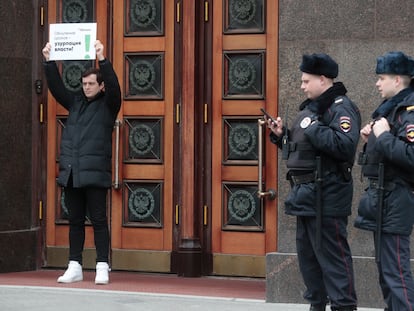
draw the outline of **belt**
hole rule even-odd
[[[384,180],[383,186],[384,190],[388,191],[392,191],[395,188],[396,184],[395,182],[385,181]],[[378,179],[374,179],[370,178],[369,181],[369,187],[372,188],[377,189],[379,188],[379,184]]]
[[[299,175],[290,175],[289,178],[290,182],[295,185],[300,184],[312,182],[315,182],[315,177],[316,177],[314,172],[311,173]]]

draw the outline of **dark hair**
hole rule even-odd
[[[99,69],[91,67],[84,72],[81,77],[82,78],[86,77],[92,74],[95,74],[97,79],[98,84],[101,84],[103,81],[102,75]]]

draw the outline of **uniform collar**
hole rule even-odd
[[[313,100],[309,99],[305,100],[300,106],[300,110],[302,110],[306,107],[313,112],[320,115],[324,113],[334,102],[336,97],[345,95],[347,93],[347,89],[345,87],[342,82],[335,82],[332,87],[328,89],[317,98]]]

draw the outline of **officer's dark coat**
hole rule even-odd
[[[384,203],[382,217],[382,231],[387,233],[408,235],[411,233],[414,220],[414,196],[413,192],[414,178],[414,94],[412,90],[406,89],[396,95],[393,99],[405,95],[401,100],[389,114],[385,116],[391,127],[390,132],[384,132],[377,139],[372,131],[369,136],[368,143],[364,145],[364,149],[368,158],[362,169],[365,176],[369,178],[377,178],[379,162],[383,162],[385,166],[385,182]],[[376,231],[376,222],[378,202],[378,190],[374,187],[368,187],[361,199],[358,209],[358,215],[355,222],[356,227],[372,231]],[[404,93],[409,93],[407,97]]]
[[[287,163],[290,174],[300,171],[315,171],[315,156],[319,155],[322,159],[323,180],[322,193],[323,216],[334,217],[351,215],[351,210],[353,191],[353,182],[349,171],[343,171],[352,168],[359,139],[361,122],[359,110],[349,99],[346,95],[346,89],[341,82],[337,82],[315,100],[307,100],[301,105],[298,117],[289,131],[289,136],[295,139],[294,143],[308,143],[314,150],[303,151],[302,155],[296,156],[290,151]],[[315,182],[294,184],[285,202],[285,212],[290,215],[305,216],[316,216],[316,186]],[[308,161],[309,167],[303,167],[303,161],[291,161],[291,157],[302,158],[307,157],[309,160],[309,155],[313,156],[313,161]],[[281,147],[281,139],[271,133],[271,141]],[[302,131],[303,135],[295,135],[296,131]]]
[[[106,91],[98,93],[96,97],[88,101],[84,94],[76,95],[68,91],[65,87],[60,76],[55,61],[44,62],[44,67],[49,89],[58,102],[70,112],[63,130],[60,147],[58,184],[66,187],[71,173],[73,178],[73,187],[99,187],[110,188],[112,181],[111,172],[112,140],[112,133],[115,120],[121,105],[121,92],[117,77],[109,60],[104,60],[99,63]]]

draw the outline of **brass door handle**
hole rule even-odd
[[[121,120],[117,119],[115,122],[114,126],[115,130],[115,143],[114,164],[114,177],[113,188],[116,190],[120,189],[119,172],[120,149],[120,128],[122,124]]]
[[[262,198],[266,197],[270,199],[270,200],[274,200],[276,197],[276,191],[273,189],[269,189],[266,191],[263,190],[264,183],[263,176],[263,167],[264,141],[263,139],[264,125],[266,122],[262,119],[258,119],[258,190],[257,194],[259,198]]]

